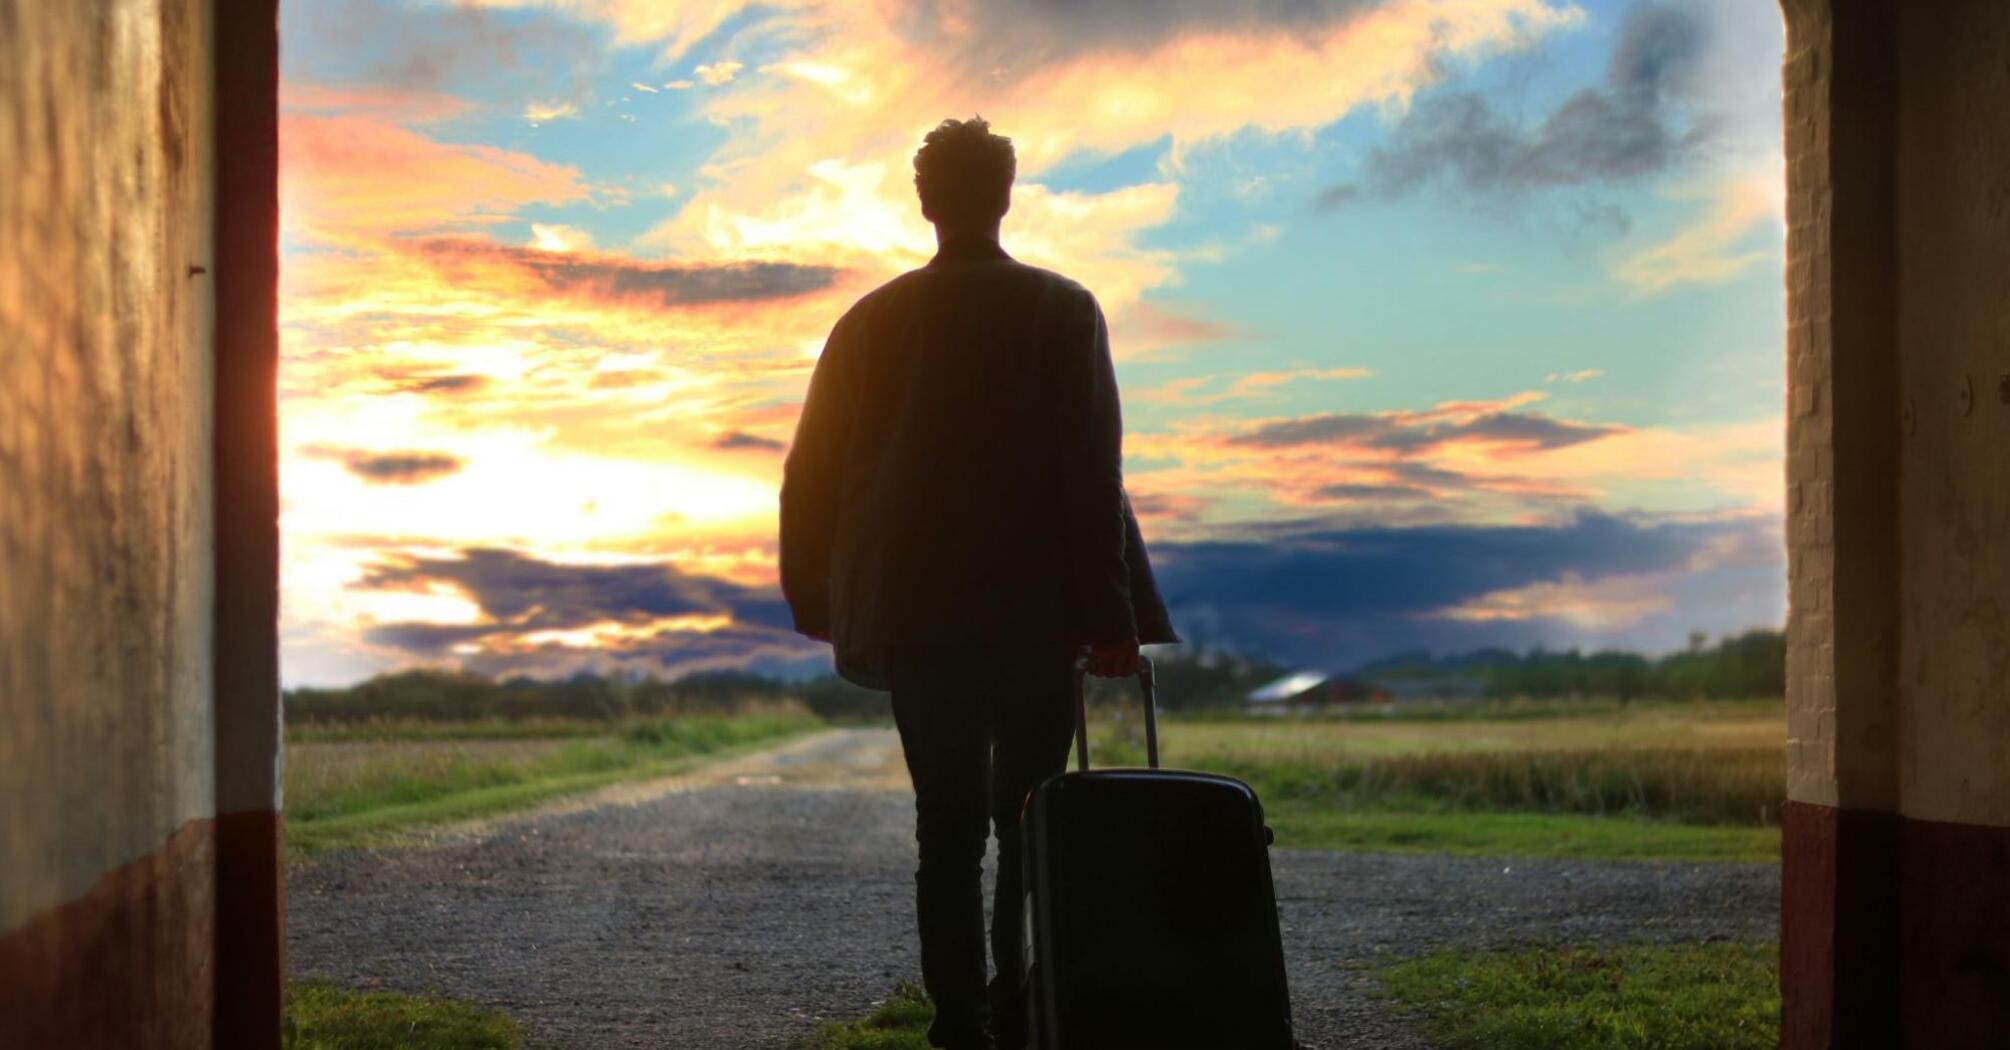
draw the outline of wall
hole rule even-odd
[[[264,766],[262,809],[270,817],[275,747],[220,749],[217,674],[216,559],[236,557],[234,545],[217,546],[213,402],[216,254],[212,12],[208,0],[0,0],[0,284],[0,1046],[189,1047],[216,1045],[217,933],[234,904],[219,897],[218,770]],[[256,699],[255,707],[276,727],[275,702]],[[244,408],[270,415],[269,395]]]
[[[1783,1046],[1794,1048],[1998,1047],[2010,1027],[2010,715],[2010,339],[2010,5],[1984,0],[1895,5],[1881,0],[1785,0],[1790,42],[1784,70],[1788,170],[1789,414],[1789,804],[1786,810],[1782,913]]]
[[[1897,683],[1899,811],[1903,818],[1902,870],[1904,990],[1901,1008],[1909,1030],[1935,1030],[1939,1046],[2001,1045],[2010,1038],[2010,690],[2010,7],[1995,0],[1946,0],[1902,6],[1898,22],[1898,366],[1901,601]]]

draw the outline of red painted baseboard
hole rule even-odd
[[[0,1047],[120,1050],[142,1047],[170,1050],[205,1050],[211,1046],[215,902],[213,822],[202,818],[184,823],[155,851],[107,872],[82,896],[50,909],[0,940]]]

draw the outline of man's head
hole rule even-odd
[[[924,216],[944,231],[983,232],[993,229],[1009,208],[1011,187],[1016,173],[1016,158],[1010,139],[991,133],[989,125],[979,116],[966,121],[946,120],[926,135],[924,143],[914,156],[915,182]]]

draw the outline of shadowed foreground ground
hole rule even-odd
[[[628,786],[536,815],[451,833],[419,848],[328,854],[294,868],[289,885],[290,963],[294,973],[413,991],[436,990],[502,1009],[524,1022],[542,1046],[715,1050],[785,1047],[823,1018],[855,1016],[918,968],[911,933],[911,799],[891,730],[837,730],[670,781]],[[1367,994],[1373,983],[1349,964],[1449,945],[1480,947],[1539,938],[1566,942],[1768,937],[1777,925],[1778,873],[1776,866],[1513,861],[1433,856],[1279,852],[1274,857],[1296,1016],[1307,1044],[1327,1050],[1409,1050],[1427,1045]]]

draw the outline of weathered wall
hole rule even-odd
[[[1991,0],[1896,4],[1883,0],[1785,0],[1790,46],[1784,70],[1789,202],[1789,760],[1782,912],[1783,1045],[1789,1048],[2000,1047],[2010,1028],[2010,674],[2010,359],[2010,6]]]
[[[0,1046],[200,1046],[209,1045],[214,904],[213,843],[210,286],[190,269],[211,262],[210,22],[206,0],[0,0],[0,348]]]
[[[1902,841],[1903,1018],[1909,1031],[1932,1031],[1935,1047],[2001,1046],[2010,1039],[2010,6],[1996,0],[1944,0],[1900,6],[1896,41],[1899,120],[1897,162],[1898,394],[1903,400],[1898,472],[1901,578],[1897,748]]]
[[[1908,818],[2010,827],[2010,109],[2010,6],[1992,0],[1906,5],[1900,20],[1899,276],[1901,289],[1899,391],[1909,409],[1900,451],[1902,564],[1899,749],[1902,810]]]

